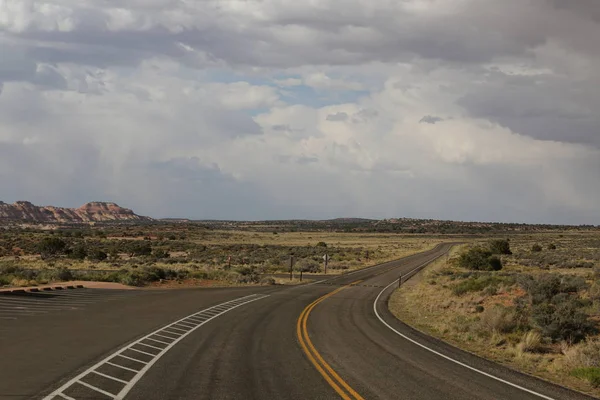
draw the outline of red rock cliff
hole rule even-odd
[[[132,210],[121,207],[114,203],[98,202],[92,202],[75,209],[49,206],[40,207],[26,201],[18,201],[13,204],[7,204],[0,201],[0,221],[17,221],[47,223],[58,222],[67,223],[90,222],[123,221],[151,221],[151,218],[137,215]]]

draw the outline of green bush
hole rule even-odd
[[[87,250],[84,244],[80,243],[77,243],[71,250],[69,257],[70,258],[78,260],[82,260],[86,258],[87,254]]]
[[[600,368],[596,367],[587,367],[583,368],[577,368],[571,371],[571,375],[581,379],[586,380],[595,388],[600,387]]]
[[[64,254],[67,248],[67,243],[61,239],[57,237],[44,237],[38,246],[38,250],[42,258],[43,259],[62,254]]]
[[[317,273],[321,271],[320,263],[317,262],[311,259],[302,259],[295,265],[295,269],[298,271],[306,272],[311,273]]]
[[[94,249],[89,253],[88,257],[90,260],[97,261],[103,261],[107,259],[108,257],[107,253],[102,250],[98,249]]]
[[[582,305],[577,299],[567,298],[561,297],[561,299],[555,299],[556,302],[547,302],[535,305],[531,308],[531,317],[534,325],[538,327],[542,334],[556,341],[563,340],[576,343],[586,338],[587,335],[594,332],[594,325],[587,314],[581,311]]]
[[[453,286],[452,289],[454,295],[460,296],[470,292],[476,292],[481,291],[488,288],[492,288],[496,289],[501,284],[505,284],[509,285],[513,283],[510,279],[506,279],[495,276],[490,275],[488,276],[477,276],[468,278]]]
[[[500,259],[492,254],[490,250],[480,247],[474,247],[460,254],[457,262],[460,267],[472,270],[483,271],[497,271],[502,269],[502,263]]]
[[[165,259],[170,257],[170,255],[168,251],[161,249],[157,249],[153,251],[152,254],[156,259]]]
[[[496,240],[492,240],[489,244],[490,251],[494,254],[507,255],[511,255],[512,253],[509,240],[503,239],[498,239]]]
[[[568,275],[548,274],[545,274],[534,277],[530,275],[526,275],[519,277],[519,283],[524,290],[528,293],[532,304],[539,304],[552,301],[555,296],[562,293],[576,293],[588,287],[585,281],[582,277]]]

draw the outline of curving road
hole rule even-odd
[[[590,399],[585,396],[485,361],[415,331],[395,319],[386,308],[387,299],[400,274],[405,276],[446,253],[451,245],[443,244],[430,251],[314,284],[301,286],[222,289],[192,289],[173,291],[138,291],[110,301],[88,303],[81,309],[63,310],[6,321],[0,324],[0,398],[127,399],[474,399]],[[93,297],[98,293],[83,289]]]

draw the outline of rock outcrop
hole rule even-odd
[[[18,201],[13,204],[8,204],[0,201],[0,221],[6,221],[46,223],[74,223],[97,222],[122,221],[152,221],[152,218],[137,215],[132,210],[121,207],[114,203],[104,202],[94,202],[88,203],[78,208],[65,208],[50,206],[37,206],[27,201]]]

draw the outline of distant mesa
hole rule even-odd
[[[130,209],[121,207],[114,203],[108,202],[90,202],[78,208],[66,208],[50,206],[36,206],[30,202],[26,201],[18,201],[13,204],[8,204],[0,201],[0,221],[28,222],[39,223],[76,223],[99,222],[122,221],[135,221],[139,222],[148,221],[153,221],[151,217],[140,216],[136,214]]]

